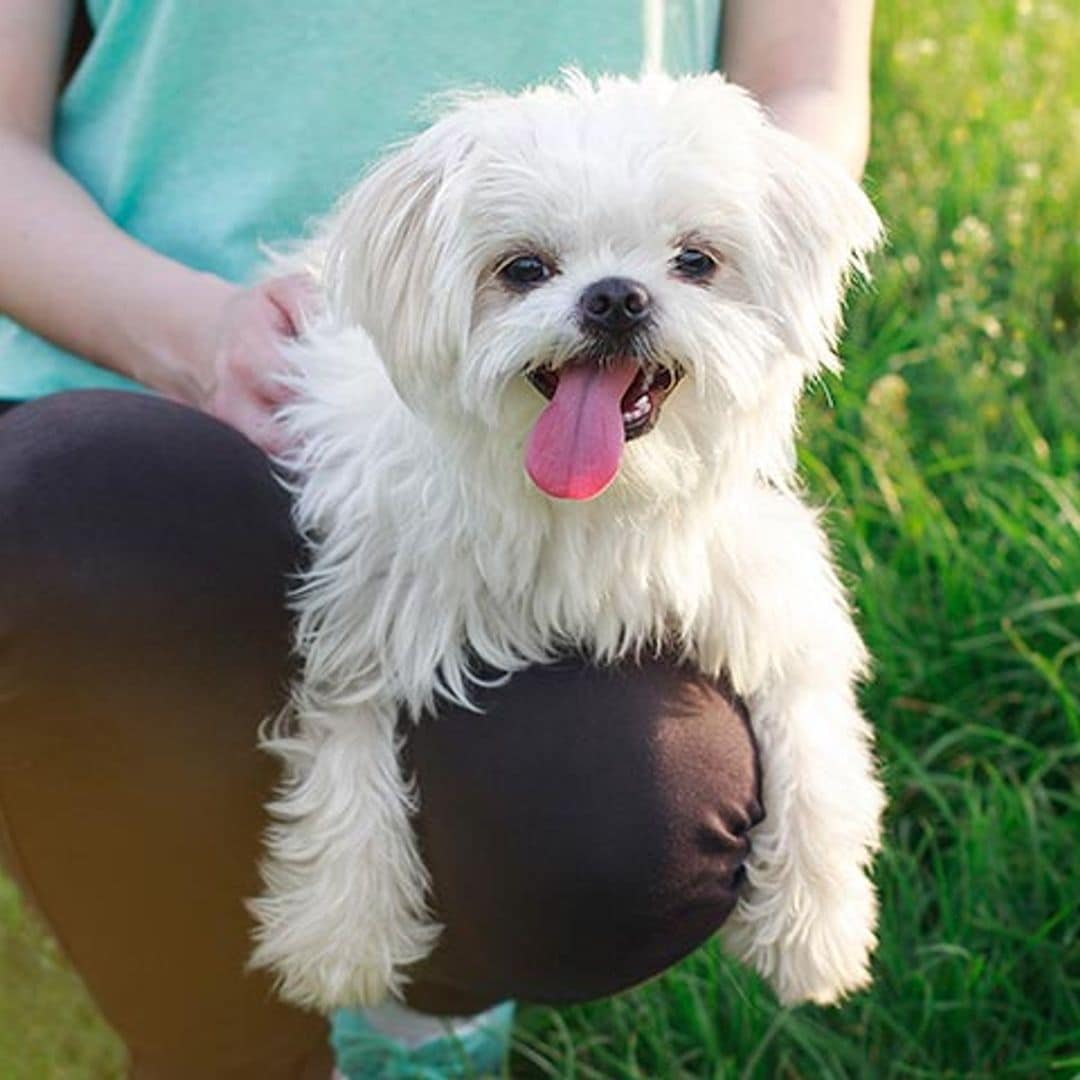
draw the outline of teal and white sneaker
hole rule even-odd
[[[340,1009],[332,1015],[330,1040],[336,1057],[336,1080],[477,1080],[482,1077],[500,1076],[509,1049],[515,1006],[513,1002],[506,1002],[471,1017],[435,1017],[417,1013],[393,1002],[370,1009]]]

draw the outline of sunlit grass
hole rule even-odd
[[[766,990],[710,946],[662,979],[621,998],[580,1008],[524,1011],[511,1075],[580,1078],[753,1077],[1069,1077],[1080,1074],[1080,512],[1080,347],[1077,340],[1080,198],[1080,21],[1069,4],[968,0],[932,5],[879,0],[875,47],[876,125],[868,184],[890,228],[890,249],[874,261],[875,285],[851,298],[845,379],[815,391],[807,406],[802,466],[812,496],[824,506],[877,668],[863,700],[875,723],[890,799],[887,846],[878,869],[884,912],[874,988],[838,1009],[779,1010]],[[0,1076],[20,1078],[109,1076],[116,1070],[120,1051],[43,938],[29,930],[9,890],[0,895]]]

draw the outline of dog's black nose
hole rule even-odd
[[[630,279],[617,277],[608,277],[595,282],[587,287],[582,294],[579,303],[581,322],[586,329],[608,333],[625,333],[642,323],[649,316],[652,300],[643,285]]]

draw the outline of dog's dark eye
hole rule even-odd
[[[517,288],[525,288],[542,283],[553,275],[553,269],[545,260],[538,256],[529,254],[516,257],[501,266],[498,272],[500,277],[511,286]]]
[[[678,253],[672,261],[673,268],[680,276],[692,280],[702,280],[710,276],[717,267],[717,262],[715,258],[706,252],[696,248],[687,248]]]

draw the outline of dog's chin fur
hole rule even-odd
[[[545,659],[567,644],[586,648],[601,662],[674,645],[710,675],[725,672],[748,703],[762,762],[765,821],[754,830],[746,893],[724,931],[731,949],[770,980],[783,1001],[831,1001],[867,982],[876,906],[869,873],[883,807],[866,724],[857,711],[853,687],[867,662],[815,517],[795,496],[792,471],[796,402],[805,380],[836,366],[833,349],[846,277],[878,239],[879,223],[868,201],[837,167],[771,125],[750,98],[718,77],[593,81],[572,77],[514,98],[492,93],[459,100],[441,121],[378,165],[288,264],[311,272],[327,302],[290,351],[294,401],[283,412],[297,447],[283,464],[295,481],[297,522],[313,544],[313,562],[294,598],[304,671],[287,716],[267,729],[265,743],[287,766],[264,870],[266,893],[252,903],[260,928],[254,962],[275,969],[285,997],[316,1007],[372,1002],[402,989],[402,969],[430,952],[439,932],[426,907],[427,882],[409,824],[415,798],[398,771],[394,726],[400,710],[418,717],[439,695],[468,704],[473,659],[505,672]],[[654,300],[650,355],[684,372],[651,431],[627,444],[614,483],[592,501],[556,501],[537,489],[523,467],[524,445],[545,403],[523,372],[572,360],[583,348],[576,301],[589,283],[613,275],[640,281]],[[521,252],[540,252],[556,273],[529,289],[507,288],[497,268]],[[712,251],[719,265],[707,281],[684,281],[671,268],[683,245]]]

